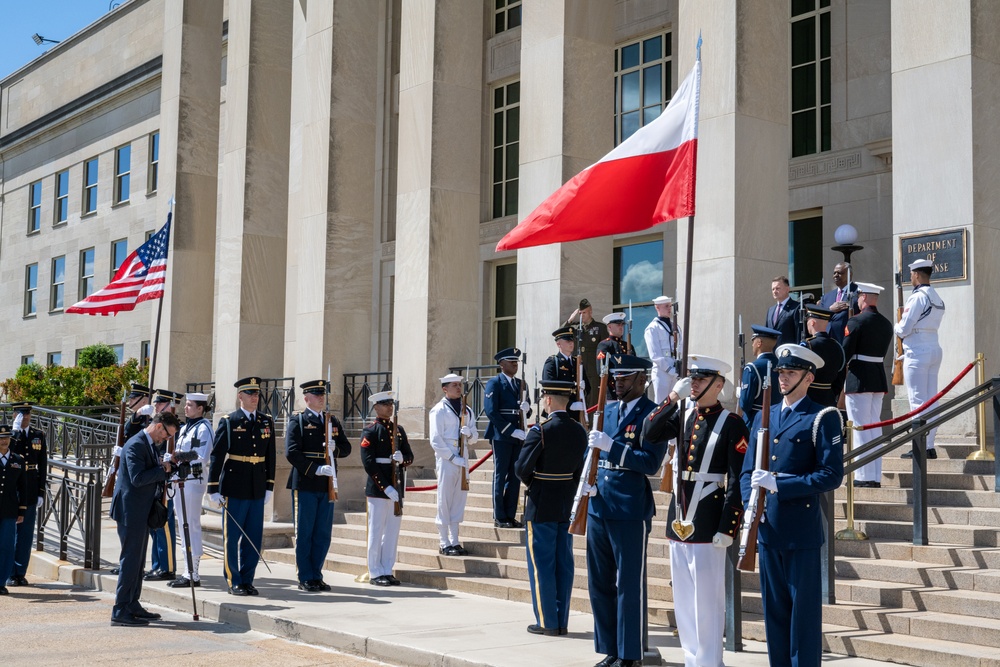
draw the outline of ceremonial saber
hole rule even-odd
[[[240,524],[234,519],[233,520],[234,525],[235,525],[257,554],[260,560],[265,566],[270,574],[273,574],[269,567],[267,562],[262,555],[260,549],[259,551]],[[221,504],[222,508],[227,515],[231,515],[228,509],[226,501],[222,501]]]

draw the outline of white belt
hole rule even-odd
[[[689,471],[682,471],[679,473],[680,479],[687,481],[696,481],[720,483],[725,482],[725,474],[717,473],[705,473]]]
[[[928,328],[916,328],[911,331],[912,334],[923,333],[936,333],[937,331],[936,329]]]
[[[392,463],[392,459],[390,458],[376,458],[374,463],[383,464],[390,464]]]
[[[883,357],[878,357],[867,355],[855,354],[851,360],[857,360],[865,362],[878,363],[883,363]]]

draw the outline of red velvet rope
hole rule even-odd
[[[949,384],[923,404],[911,411],[903,415],[890,419],[874,423],[854,427],[855,430],[860,431],[899,423],[908,419],[922,412],[935,403],[949,391],[975,366],[975,362],[968,364]]]
[[[483,456],[483,457],[473,464],[471,466],[469,470],[470,475],[474,471],[493,455],[492,449]],[[432,491],[437,489],[437,484],[431,486],[417,487],[406,487],[406,492]]]

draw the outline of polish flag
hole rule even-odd
[[[638,231],[660,223],[692,215],[695,211],[696,160],[701,64],[699,59],[692,70],[680,85],[668,106],[657,119],[640,129],[595,164],[583,170],[552,194],[498,243],[496,250],[502,251]]]

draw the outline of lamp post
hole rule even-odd
[[[845,263],[850,264],[852,253],[863,249],[861,245],[856,245],[858,234],[856,228],[849,224],[844,224],[837,228],[834,233],[835,242],[839,245],[832,246],[832,250],[843,253]]]

